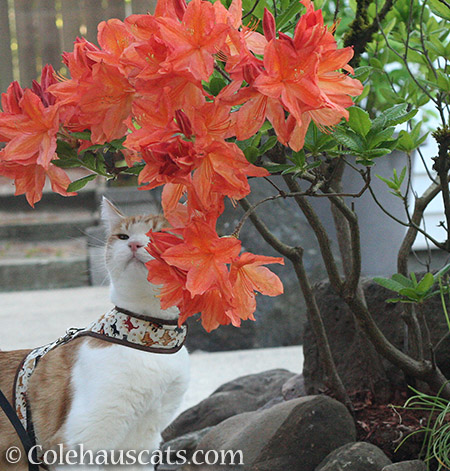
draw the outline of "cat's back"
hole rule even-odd
[[[29,350],[16,350],[14,351],[0,351],[0,388],[10,403],[13,403],[13,392],[14,382],[17,370],[25,356],[31,351]],[[12,446],[21,446],[14,428],[4,413],[0,408],[0,470],[10,471],[21,468],[14,468],[8,465],[4,461],[5,451]]]

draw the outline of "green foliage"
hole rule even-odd
[[[434,458],[438,463],[438,471],[450,468],[450,445],[449,441],[450,433],[450,424],[448,420],[448,415],[450,412],[450,401],[440,397],[440,393],[435,396],[422,392],[410,387],[415,394],[409,398],[403,407],[404,409],[419,410],[429,412],[429,417],[427,423],[419,430],[410,434],[401,442],[400,446],[413,435],[420,433],[425,434],[424,446],[427,463]]]
[[[397,293],[400,297],[388,299],[387,302],[394,303],[398,302],[420,304],[432,297],[438,294],[450,292],[449,286],[444,286],[439,282],[447,272],[450,271],[450,263],[434,275],[430,271],[424,275],[420,281],[418,281],[415,274],[411,272],[410,279],[401,274],[394,274],[390,279],[379,277],[374,278],[375,282],[389,290]],[[440,284],[439,289],[434,289],[436,282]]]
[[[70,134],[70,140],[66,139],[58,139],[56,151],[58,158],[51,162],[62,169],[83,167],[95,173],[74,182],[68,187],[68,191],[77,191],[83,187],[98,175],[108,178],[116,178],[115,163],[108,167],[106,155],[111,154],[116,154],[120,157],[116,161],[123,161],[122,151],[124,148],[123,143],[126,138],[117,139],[101,145],[92,145],[79,150],[79,141],[90,141],[91,135],[91,131],[75,132]]]
[[[379,179],[386,183],[386,184],[392,191],[390,193],[402,199],[404,198],[401,192],[401,187],[405,177],[406,173],[406,167],[404,167],[401,172],[399,177],[395,168],[393,170],[393,175],[392,179],[388,179],[383,177],[379,175],[376,175]]]

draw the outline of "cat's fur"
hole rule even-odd
[[[156,450],[160,441],[160,432],[168,425],[180,403],[188,383],[188,356],[185,348],[174,354],[158,354],[145,352],[91,338],[80,338],[57,348],[43,357],[30,380],[29,389],[29,400],[38,443],[46,450],[62,443],[67,449],[83,444],[85,450]],[[151,258],[145,250],[148,240],[146,234],[150,229],[159,230],[166,224],[162,216],[139,216],[126,218],[105,198],[102,205],[102,217],[108,228],[108,238],[106,252],[106,263],[111,281],[111,300],[113,304],[136,313],[167,319],[175,319],[179,316],[176,310],[161,311],[158,297],[158,288],[148,283],[146,278],[147,270],[143,263]],[[11,402],[13,395],[12,389],[16,370],[27,351],[0,352],[0,387]],[[24,471],[28,469],[24,460],[18,466],[7,464],[4,460],[5,450],[12,445],[21,446],[17,436],[4,414],[0,410],[0,471]],[[54,471],[70,470],[97,471],[97,467],[55,466]],[[125,466],[128,471],[135,469],[131,466]]]

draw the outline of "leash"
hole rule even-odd
[[[39,471],[39,465],[33,464],[37,462],[37,452],[35,446],[35,441],[31,439],[29,435],[23,426],[17,415],[15,411],[1,390],[0,391],[0,406],[13,426],[17,434],[20,439],[22,444],[25,451],[28,462],[28,471]],[[31,462],[29,458],[29,454],[32,449],[31,455],[33,463]]]

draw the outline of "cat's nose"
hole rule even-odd
[[[144,245],[138,242],[132,242],[132,241],[128,243],[128,245],[133,253],[134,253],[140,248]]]

